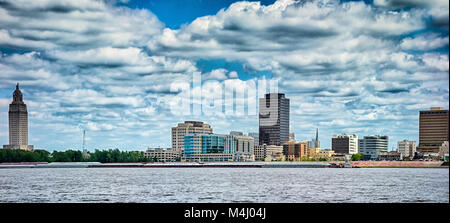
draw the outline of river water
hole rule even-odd
[[[347,169],[325,168],[59,168],[55,169],[35,168],[29,169],[0,169],[0,202],[145,202],[202,202],[276,202],[331,202],[335,203],[346,202],[378,202],[411,202],[415,203],[428,202],[449,202],[449,169],[413,168],[371,168]]]

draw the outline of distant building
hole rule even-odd
[[[236,131],[232,131],[231,130],[230,135],[237,136],[243,136],[243,132]]]
[[[444,141],[449,141],[449,111],[443,109],[439,107],[433,107],[429,109],[431,110],[420,111],[419,120],[419,146],[417,147],[417,151],[423,154],[432,153],[439,153],[439,148]]]
[[[333,150],[327,149],[325,150],[320,150],[317,158],[325,158],[327,159],[332,157],[335,153]]]
[[[259,133],[248,133],[248,137],[249,136],[254,138],[254,146],[258,146],[259,144]]]
[[[33,145],[28,145],[28,117],[27,106],[23,101],[23,97],[22,93],[19,88],[19,84],[17,84],[16,89],[13,94],[13,100],[9,107],[9,144],[2,147],[5,149],[19,149],[24,150],[33,151],[34,149]]]
[[[312,158],[317,159],[315,158],[319,158],[319,153],[320,155],[321,149],[319,148],[307,148],[307,157],[311,159]]]
[[[250,136],[233,136],[233,137],[236,141],[235,160],[236,161],[255,161],[254,150],[254,138]]]
[[[272,93],[268,94],[265,94],[265,98],[259,98],[259,145],[282,145],[284,142],[289,141],[289,116],[290,102],[288,98],[285,98],[285,94],[277,93]]]
[[[401,153],[403,157],[413,158],[416,151],[416,142],[414,141],[409,141],[405,139],[406,140],[398,141],[397,146],[397,152]]]
[[[449,141],[445,141],[445,143],[444,141],[440,147],[439,152],[439,157],[444,160],[448,161],[449,153]]]
[[[302,157],[307,157],[308,147],[307,149],[307,144],[306,142],[302,142],[288,141],[283,144],[283,154],[286,158],[286,160],[293,161],[300,161]]]
[[[289,132],[289,141],[296,141],[295,137],[295,133],[291,132],[290,134]]]
[[[255,156],[255,160],[260,161],[284,161],[285,159],[284,155],[283,154],[283,146],[267,145],[263,145],[255,146],[254,152]]]
[[[212,133],[213,131],[209,124],[197,121],[185,121],[184,123],[180,123],[175,127],[172,128],[172,149],[182,152],[184,149],[184,136],[188,134],[197,133]]]
[[[152,160],[153,161],[152,159],[156,159],[157,162],[173,162],[178,161],[181,159],[180,155],[180,151],[175,150],[171,148],[149,148],[144,152],[144,156]]]
[[[380,152],[378,155],[377,160],[395,161],[402,160],[403,160],[403,154],[395,151],[391,151],[389,152]]]
[[[318,138],[318,127],[316,130],[316,135],[315,139],[311,139],[313,140],[307,142],[308,144],[308,146],[307,144],[308,148],[320,148],[320,142]]]
[[[372,136],[364,136],[364,138],[363,139],[359,139],[359,152],[364,154],[363,157],[366,160],[376,160],[381,152],[387,152],[388,150],[388,136],[370,135]]]
[[[348,134],[342,133],[344,134],[334,135],[332,138],[332,149],[335,153],[342,154],[357,154],[358,152],[358,136],[354,134]]]

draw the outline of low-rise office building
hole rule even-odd
[[[154,160],[158,162],[172,162],[179,161],[181,157],[180,156],[180,151],[170,148],[149,148],[144,152],[144,156],[147,158],[151,159],[152,161]]]
[[[283,154],[283,146],[269,145],[264,144],[259,146],[255,146],[254,150],[255,160],[260,161],[283,161],[285,160],[285,156]]]
[[[301,158],[309,156],[308,155],[308,151],[307,142],[302,142],[288,141],[283,144],[283,154],[286,158],[286,160],[293,161],[299,161],[302,159]]]
[[[405,139],[406,140],[398,141],[397,146],[397,152],[402,153],[403,158],[404,157],[413,158],[416,151],[416,142],[414,141],[409,141]]]
[[[359,152],[364,154],[363,155],[363,159],[366,160],[376,160],[381,152],[387,152],[388,150],[388,136],[372,135],[370,136],[364,136],[364,138],[359,140]]]
[[[323,158],[328,159],[332,157],[335,153],[333,150],[327,149],[325,150],[320,150],[319,155],[318,153],[318,158]]]
[[[395,161],[403,160],[403,154],[395,151],[392,151],[388,152],[380,152],[378,155],[377,160]]]
[[[183,161],[209,161],[213,162],[228,161],[254,161],[254,141],[253,137],[247,136],[215,134],[202,134],[197,133],[193,134],[189,134],[185,135]]]
[[[235,161],[255,161],[254,150],[254,138],[250,136],[245,136],[241,135],[243,136],[235,136],[231,137],[235,140],[236,147],[235,152]]]
[[[315,159],[319,158],[319,156],[321,149],[319,148],[307,148],[307,157],[311,159],[311,158]]]

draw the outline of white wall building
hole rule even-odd
[[[404,156],[402,157],[406,157],[413,158],[416,151],[416,142],[414,141],[409,141],[405,139],[406,140],[398,141],[397,146],[397,152],[401,153]]]

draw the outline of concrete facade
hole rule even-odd
[[[416,142],[414,141],[409,141],[405,139],[406,140],[398,141],[397,144],[397,152],[401,153],[403,157],[413,158],[416,151]]]

